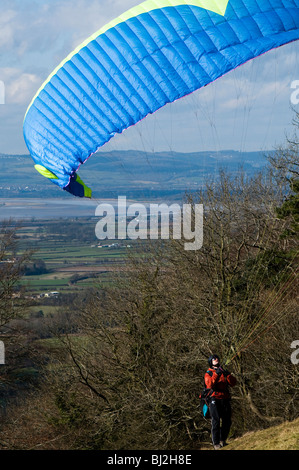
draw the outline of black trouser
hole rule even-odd
[[[214,445],[219,445],[220,441],[226,441],[230,430],[231,424],[231,409],[230,400],[224,399],[218,399],[212,398],[210,402],[209,408],[211,417],[212,435],[212,441]]]

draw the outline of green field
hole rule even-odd
[[[40,261],[44,264],[45,272],[37,273],[23,276],[21,283],[32,296],[50,292],[69,293],[90,287],[100,283],[105,284],[111,282],[111,276],[114,271],[118,272],[123,268],[128,252],[125,241],[118,247],[106,247],[99,248],[98,245],[110,245],[117,242],[112,240],[101,242],[95,238],[94,232],[95,220],[80,220],[72,222],[67,233],[55,233],[55,227],[60,231],[61,221],[37,221],[21,228],[19,232],[21,251],[28,249],[34,250],[32,262]],[[89,236],[82,241],[79,236],[75,238],[69,235],[73,233],[78,234],[84,227],[84,233],[88,232]]]

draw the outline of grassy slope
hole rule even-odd
[[[230,441],[229,445],[222,450],[299,450],[299,419],[292,422],[286,422],[280,425],[263,430],[246,434],[240,438]]]

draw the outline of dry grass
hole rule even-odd
[[[230,442],[228,446],[222,450],[299,450],[299,419],[292,422],[286,422],[280,425],[263,430],[246,434],[240,438]]]

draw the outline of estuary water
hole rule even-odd
[[[87,217],[91,217],[95,216],[95,211],[100,201],[84,199],[63,199],[55,198],[51,199],[33,198],[0,198],[0,220],[15,219],[19,220],[30,219],[43,220],[64,218]],[[117,204],[117,201],[109,201],[109,203],[113,205]]]
[[[91,217],[97,217],[96,212],[97,207],[101,204],[107,204],[112,205],[117,215],[119,207],[119,199],[102,199],[104,200],[72,198],[70,199],[50,198],[46,199],[38,198],[0,198],[0,220],[6,220],[10,219],[21,220],[36,219],[34,220],[64,219],[80,217],[90,218]],[[169,201],[159,201],[162,203],[161,212],[169,213],[167,204],[173,204]],[[151,203],[148,201],[137,201],[142,205],[148,210]],[[138,202],[132,200],[126,199],[127,206]],[[156,200],[153,204],[157,204]]]

